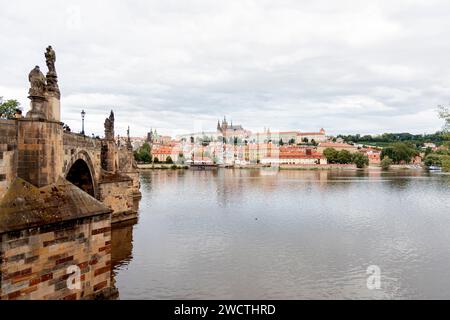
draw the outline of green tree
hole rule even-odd
[[[151,163],[152,158],[150,154],[151,153],[149,153],[145,150],[141,150],[140,154],[140,158],[142,162],[147,163]]]
[[[444,106],[440,105],[438,108],[440,118],[441,118],[445,121],[444,128],[445,131],[449,131],[450,129],[450,111],[448,106]]]
[[[413,157],[419,154],[419,152],[414,148],[410,145],[407,144],[403,142],[398,142],[390,145],[382,150],[382,152],[381,156],[383,159],[387,156],[393,160],[393,162],[398,164],[401,163],[410,163]]]
[[[432,153],[433,152],[432,148],[428,147],[427,149],[426,147],[425,153],[425,157]]]
[[[450,156],[445,156],[447,157],[443,158],[442,163],[442,170],[446,172],[450,172]]]
[[[173,164],[173,160],[172,160],[171,156],[167,156],[166,161],[167,164]]]
[[[158,164],[160,163],[159,159],[156,157],[153,158],[153,163]]]
[[[384,157],[380,164],[381,164],[382,169],[384,170],[388,170],[393,163],[392,159],[391,159],[387,156],[385,157]]]
[[[136,161],[138,162],[151,163],[152,158],[151,153],[151,148],[149,144],[148,143],[144,143],[139,149],[134,152],[134,156]]]
[[[430,166],[436,166],[441,167],[442,165],[442,156],[434,153],[427,156],[424,161],[424,164],[429,167]]]
[[[353,163],[355,163],[357,167],[358,168],[364,168],[364,167],[369,165],[369,160],[367,156],[362,154],[358,152],[358,153],[353,154]]]
[[[140,149],[143,150],[148,151],[146,152],[151,153],[151,148],[150,144],[146,142],[146,143],[143,144]]]
[[[16,100],[12,100],[14,99],[3,101],[3,97],[0,97],[0,118],[2,118],[6,119],[14,117],[14,116],[18,109],[20,110],[20,103]]]
[[[338,152],[337,158],[337,162],[341,164],[348,164],[353,162],[352,155],[348,150],[342,150]]]
[[[184,155],[183,153],[179,153],[178,158],[178,163],[181,164],[185,164],[185,160]]]
[[[136,150],[132,153],[134,154],[134,158],[136,162],[141,162],[140,155],[138,151]]]
[[[338,152],[336,149],[332,148],[327,148],[323,151],[323,155],[327,158],[328,163],[332,163],[331,164],[339,162],[338,161]]]
[[[281,139],[280,138],[279,145],[281,146],[285,145],[284,144],[283,140]]]
[[[289,140],[289,145],[291,145],[295,144],[295,139],[293,138]]]

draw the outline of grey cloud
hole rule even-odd
[[[18,99],[27,108],[27,73],[36,64],[45,66],[43,51],[51,43],[57,51],[57,64],[62,94],[62,119],[76,131],[80,126],[80,110],[87,110],[86,127],[96,134],[101,134],[103,121],[113,107],[116,113],[118,132],[124,134],[129,123],[135,135],[143,135],[152,127],[171,134],[192,131],[200,121],[206,130],[214,130],[217,119],[225,115],[253,130],[264,128],[313,130],[323,126],[333,133],[380,133],[386,131],[433,132],[440,129],[442,124],[434,110],[436,105],[448,102],[450,85],[450,62],[447,56],[450,46],[446,41],[450,28],[450,4],[445,1],[390,1],[384,0],[364,2],[354,0],[340,1],[205,1],[101,1],[97,0],[68,2],[43,0],[38,3],[19,0],[2,3],[0,15],[0,40],[5,49],[0,51],[0,72],[3,76],[0,83],[0,95]]]

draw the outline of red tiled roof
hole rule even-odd
[[[324,136],[326,134],[323,132],[303,132],[296,134],[299,136],[307,136],[316,135],[316,136],[320,135]]]
[[[173,153],[173,148],[171,147],[157,147],[152,150],[152,154],[156,155],[159,154],[165,154],[169,155]]]
[[[324,158],[324,156],[322,154],[316,153],[309,155],[302,153],[280,153],[279,158],[282,159],[315,159]]]
[[[344,143],[337,143],[327,142],[325,143],[320,143],[319,146],[322,147],[339,148],[356,148],[355,146]]]

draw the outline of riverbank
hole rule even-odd
[[[184,165],[170,164],[138,164],[137,166],[139,170],[184,170],[189,169],[189,166]]]
[[[338,164],[316,165],[287,165],[273,166],[257,164],[252,164],[250,165],[237,165],[228,167],[224,167],[218,166],[218,168],[237,169],[267,169],[290,170],[310,171],[331,170],[362,170],[357,168],[355,164]],[[187,170],[191,169],[188,165],[166,164],[138,164],[138,169],[143,171],[148,170]],[[419,165],[392,165],[388,170],[423,170],[424,168]],[[372,165],[364,168],[371,171],[378,171],[383,169],[379,166]]]

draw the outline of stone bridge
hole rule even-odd
[[[121,145],[114,139],[114,116],[113,111],[104,122],[105,138],[93,138],[71,132],[60,120],[60,94],[55,66],[56,57],[50,45],[45,53],[48,71],[45,77],[37,66],[29,74],[30,87],[29,91],[30,109],[24,118],[18,113],[14,119],[0,120],[0,300],[31,299],[66,299],[107,298],[117,295],[111,276],[111,257],[112,229],[115,222],[135,219],[137,215],[137,204],[140,197],[138,173],[134,162],[129,133],[127,143]],[[71,267],[78,267],[80,286],[73,289],[67,282]],[[124,239],[114,239],[118,243]]]
[[[130,141],[122,145],[115,141],[114,132],[114,115],[113,111],[105,121],[105,138],[92,138],[84,135],[71,132],[60,120],[60,93],[58,85],[54,61],[47,59],[49,70],[46,78],[37,67],[32,70],[29,76],[31,87],[29,91],[30,109],[25,117],[18,116],[14,119],[0,120],[0,200],[16,178],[20,178],[39,188],[56,183],[60,177],[66,179],[113,210],[112,221],[115,222],[136,217],[138,199],[140,198],[139,179]]]

